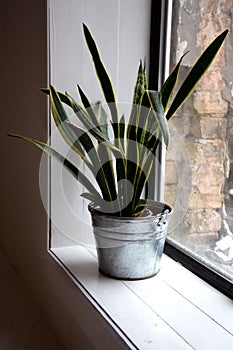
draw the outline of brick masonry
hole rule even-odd
[[[231,170],[233,162],[233,51],[232,31],[233,0],[220,1],[216,0],[204,0],[194,1],[174,0],[173,9],[171,60],[173,66],[184,52],[191,51],[186,56],[183,63],[181,74],[185,76],[201,51],[219,34],[228,27],[230,32],[225,43],[209,70],[192,95],[173,119],[172,123],[184,141],[185,147],[189,154],[192,171],[192,180],[189,184],[190,190],[189,204],[186,210],[186,214],[176,231],[176,239],[183,237],[189,246],[194,247],[198,246],[198,238],[206,242],[212,243],[218,239],[220,235],[224,235],[223,223],[224,218],[223,206],[231,202],[227,190],[233,186],[233,175]],[[182,161],[179,162],[179,157],[175,165],[168,151],[166,167],[165,201],[172,205],[183,202],[181,190],[177,198],[177,184],[182,182],[180,175],[184,170]]]

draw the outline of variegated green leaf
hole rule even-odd
[[[85,94],[79,85],[78,84],[78,89],[80,97],[84,107],[85,107],[87,113],[90,117],[90,118],[94,124],[94,125],[98,126],[98,121],[96,117],[95,113],[92,107],[93,107]]]
[[[144,91],[144,93],[142,96],[140,103],[140,107],[138,110],[138,117],[137,126],[138,124],[137,141],[144,147],[141,147],[142,151],[145,146],[147,149],[148,145],[147,144],[150,137],[152,133],[153,133],[157,130],[158,126],[157,118],[156,118],[151,106],[147,91]]]
[[[143,66],[141,59],[140,62],[137,75],[136,83],[134,88],[133,101],[133,105],[138,105],[140,102],[141,98],[144,93],[144,91],[148,89],[148,86],[146,74],[146,71],[145,62]]]
[[[87,154],[86,157],[88,156],[93,166],[92,171],[93,174],[96,179],[99,186],[101,190],[103,198],[107,201],[111,201],[113,200],[111,191],[109,187],[108,181],[103,170],[102,159],[100,159],[95,147],[90,137],[87,132],[79,127],[72,124],[70,124],[70,128],[75,134],[77,138],[83,147]]]
[[[96,199],[95,195],[91,194],[93,193],[87,192],[83,192],[81,195],[82,197],[92,202],[95,202],[96,204]]]
[[[110,109],[112,117],[113,124],[116,125],[118,122],[118,114],[116,102],[115,94],[111,80],[107,71],[103,63],[98,50],[97,46],[93,37],[91,33],[85,24],[83,24],[83,28],[84,34],[88,48],[91,54],[96,72],[103,91],[103,93]],[[118,135],[116,131],[115,137],[117,135]]]
[[[142,192],[149,178],[153,165],[154,155],[150,152],[149,152],[146,157],[143,164],[137,173],[137,177],[135,178],[134,187],[134,194],[132,202],[132,212],[133,210],[133,213],[136,208],[140,199]]]
[[[99,100],[97,104],[98,110],[98,114],[97,118],[99,127],[101,131],[102,131],[106,138],[107,139],[109,140],[108,127],[108,118],[104,108],[103,107],[102,103]]]
[[[125,148],[125,131],[126,127],[125,122],[125,118],[124,114],[123,114],[120,120],[119,126],[120,124],[119,136],[120,140],[121,148],[124,152]]]
[[[120,152],[120,150],[107,139],[102,131],[97,128],[91,120],[90,120],[85,111],[68,93],[67,96],[70,100],[73,110],[78,118],[87,129],[99,142],[103,142],[114,151],[116,152]]]
[[[149,90],[148,92],[148,96],[153,110],[154,110],[156,118],[164,140],[165,145],[168,147],[170,137],[168,123],[166,118],[165,115],[161,99],[161,96],[159,92]]]
[[[219,50],[229,30],[226,30],[220,34],[204,51],[194,65],[178,91],[168,111],[166,117],[168,121],[174,114],[182,105],[192,92],[197,84],[212,62],[214,58]]]
[[[45,93],[50,95],[52,113],[56,124],[65,141],[81,156],[95,177],[100,189],[101,195],[91,182],[77,167],[48,145],[36,140],[12,133],[11,136],[22,138],[34,144],[61,163],[87,190],[81,195],[107,210],[115,211],[116,215],[130,216],[137,215],[144,209],[144,202],[140,199],[144,188],[148,187],[148,179],[152,169],[156,149],[162,138],[167,146],[169,142],[169,132],[167,122],[182,105],[210,65],[227,35],[226,30],[213,41],[196,62],[181,86],[171,104],[171,102],[177,82],[183,55],[162,87],[161,92],[148,91],[147,80],[145,65],[140,60],[133,95],[133,105],[129,118],[129,122],[126,128],[124,114],[119,121],[115,95],[111,80],[103,63],[94,39],[88,28],[83,24],[84,34],[105,99],[111,112],[111,123],[114,133],[114,141],[110,141],[107,124],[107,116],[101,103],[96,106],[92,106],[82,89],[78,86],[79,92],[84,108],[77,103],[68,93],[61,93],[51,86],[50,89],[40,89]],[[82,123],[85,130],[70,123],[67,113],[62,104],[64,103],[70,107]]]
[[[145,64],[145,62],[143,66],[141,59],[140,62],[138,69],[136,81],[134,89],[133,98],[133,102],[130,115],[127,131],[127,135],[132,139],[133,135],[134,132],[135,134],[135,141],[136,139],[136,130],[138,110],[141,104],[141,100],[144,93],[148,88],[148,86],[146,74]]]
[[[186,52],[180,59],[179,61],[174,68],[163,85],[162,90],[161,88],[162,103],[164,110],[165,111],[166,111],[171,98],[178,81],[178,77],[181,63],[184,57],[188,52]]]
[[[64,93],[57,91],[57,93],[61,101],[70,107],[71,107],[70,101]],[[49,95],[50,95],[50,89],[48,88],[40,88],[40,92],[41,91],[46,94]]]
[[[65,110],[62,105],[60,98],[56,90],[52,85],[50,89],[50,94],[51,108],[54,120],[57,127],[66,143],[78,154],[79,154],[84,161],[85,161],[89,168],[90,168],[90,164],[86,161],[82,146],[81,145],[75,134],[71,129],[69,125],[69,124],[64,123],[69,120],[69,119]]]
[[[100,160],[101,162],[101,166],[102,168],[110,190],[112,198],[114,201],[117,197],[116,184],[115,173],[114,175],[113,161],[111,155],[110,150],[105,144],[101,143],[99,143],[97,148],[97,152]]]
[[[95,199],[97,204],[98,202],[101,206],[102,200],[102,199],[99,193],[88,179],[76,166],[54,149],[48,145],[40,141],[27,137],[16,134],[9,134],[9,137],[10,136],[22,139],[30,142],[37,146],[39,148],[50,156],[51,156],[59,162],[73,177],[91,193]]]

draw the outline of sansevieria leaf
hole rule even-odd
[[[111,191],[110,190],[107,178],[106,179],[105,173],[103,169],[102,161],[99,157],[98,153],[90,137],[87,132],[79,127],[72,124],[68,125],[74,133],[81,144],[86,153],[86,157],[90,157],[89,158],[93,166],[91,170],[101,190],[103,197],[106,201],[111,201],[113,200]]]
[[[101,101],[98,101],[97,106],[98,110],[97,112],[97,116],[98,124],[100,129],[103,133],[107,140],[108,138],[109,140],[108,127],[108,117],[102,104]]]
[[[66,95],[66,94],[63,93],[59,91],[57,91],[57,93],[61,101],[70,107],[71,107],[71,105],[70,101]],[[40,88],[40,91],[48,95],[50,95],[50,89],[48,88]]]
[[[168,121],[174,114],[182,105],[192,92],[197,84],[212,62],[217,53],[221,46],[229,30],[226,30],[220,34],[204,51],[196,62],[192,68],[190,72],[182,84],[173,101],[168,111],[166,117]]]
[[[87,131],[91,133],[98,141],[103,142],[114,151],[116,152],[120,152],[118,148],[112,144],[101,130],[89,119],[87,114],[85,110],[68,94],[67,95],[67,96],[70,100],[73,110],[78,118],[83,124],[87,129]]]
[[[56,90],[53,86],[51,86],[49,92],[50,90],[50,94],[51,108],[52,112],[55,123],[58,128],[60,132],[60,133],[67,144],[77,153],[78,153],[85,162],[90,169],[90,163],[85,159],[85,155],[82,147],[74,132],[70,128],[69,124],[65,123],[65,122],[69,120],[69,119],[65,110],[61,102],[60,96]],[[68,104],[67,99],[68,101],[67,96],[66,101]]]
[[[168,123],[165,117],[164,111],[161,99],[161,94],[158,92],[149,90],[148,92],[148,96],[152,107],[154,111],[156,118],[162,134],[165,145],[168,147],[170,136],[169,130]]]
[[[138,70],[136,83],[134,88],[133,101],[133,105],[138,105],[140,102],[141,98],[144,93],[144,91],[148,89],[145,64],[145,62],[143,66],[141,59],[140,62]]]
[[[94,112],[93,107],[87,97],[84,92],[78,84],[78,88],[79,94],[81,98],[82,103],[91,119],[94,124],[94,125],[98,126],[98,122],[96,116]]]
[[[23,139],[32,143],[42,150],[50,156],[51,156],[64,166],[67,171],[81,184],[93,195],[93,199],[95,197],[97,204],[98,202],[101,206],[102,200],[102,199],[100,195],[88,178],[72,163],[58,152],[54,149],[48,145],[40,141],[31,138],[16,134],[7,134],[10,136]]]
[[[86,42],[92,57],[96,72],[100,82],[106,101],[109,105],[109,107],[111,111],[112,116],[112,120],[114,124],[118,123],[118,112],[117,110],[115,94],[111,80],[105,67],[100,56],[97,46],[93,37],[87,26],[83,23],[83,29]]]
[[[164,110],[166,111],[174,90],[178,81],[178,77],[181,64],[184,57],[188,52],[186,52],[180,59],[173,70],[168,77],[162,87],[161,92],[162,102]]]
[[[136,208],[140,199],[143,189],[150,175],[152,168],[154,159],[154,155],[150,152],[148,152],[142,165],[138,170],[137,172],[137,176],[135,177],[134,186],[134,192],[132,202],[132,210],[134,211]]]
[[[70,94],[58,91],[52,86],[48,89],[40,89],[50,96],[51,108],[54,121],[65,142],[80,156],[88,167],[88,175],[95,178],[94,183],[70,161],[49,145],[34,139],[16,134],[9,135],[31,142],[50,156],[55,158],[86,189],[82,196],[100,206],[102,211],[119,216],[137,216],[142,212],[146,204],[145,200],[148,195],[148,181],[153,165],[157,147],[163,141],[167,147],[169,143],[169,133],[168,122],[192,92],[196,85],[210,65],[221,46],[227,34],[227,30],[220,34],[205,50],[193,66],[183,82],[179,82],[180,87],[175,95],[176,88],[184,55],[180,59],[166,80],[160,92],[148,90],[147,77],[145,64],[140,60],[133,92],[132,107],[128,116],[123,110],[119,119],[116,100],[112,82],[104,65],[95,41],[89,29],[83,24],[84,35],[104,97],[109,109],[106,111],[102,102],[91,103],[86,95],[78,84],[78,90],[81,101],[80,105]],[[78,118],[77,125],[71,123],[70,113]]]

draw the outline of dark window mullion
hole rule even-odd
[[[165,253],[170,257],[176,261],[179,262],[186,268],[211,285],[230,298],[233,299],[233,284],[229,281],[222,277],[222,276],[211,270],[206,266],[180,250],[172,246],[170,243],[166,242],[165,247]]]
[[[165,79],[166,71],[166,56],[171,54],[167,52],[167,42],[168,34],[167,36],[168,21],[170,21],[169,7],[172,3],[172,0],[151,0],[151,19],[150,42],[149,71],[149,89],[154,90],[160,90],[162,86]],[[163,202],[164,192],[164,180],[160,165],[164,163],[165,159],[165,153],[162,147],[158,147],[156,156],[157,164],[154,164],[151,177],[149,179],[149,186],[148,197],[151,199],[155,199]]]

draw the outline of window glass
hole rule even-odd
[[[178,0],[173,1],[172,17],[170,70],[185,52],[190,51],[185,57],[181,69],[181,76],[185,76],[198,56],[218,34],[228,28],[229,33],[224,45],[206,74],[193,93],[172,120],[172,141],[166,157],[165,201],[174,206],[174,216],[170,228],[168,241],[172,244],[206,265],[229,280],[233,281],[233,125],[233,45],[231,29],[233,0],[224,1],[218,0],[211,1],[205,0],[194,1]]]

